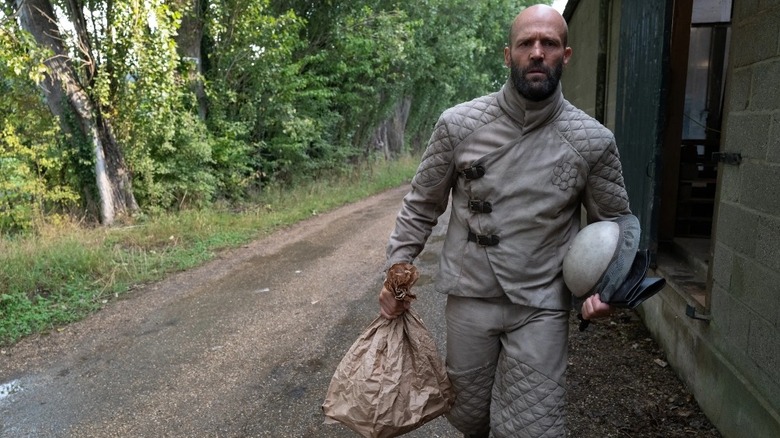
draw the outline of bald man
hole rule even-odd
[[[564,99],[559,82],[573,51],[567,44],[568,28],[561,14],[546,4],[525,8],[511,24],[503,59],[511,74],[500,91],[450,108],[440,116],[410,190],[405,197],[388,244],[386,268],[400,262],[412,262],[422,250],[432,230],[452,199],[450,220],[436,280],[437,291],[447,294],[447,369],[457,398],[447,417],[451,423],[468,437],[563,437],[569,313],[573,302],[562,278],[562,260],[580,225],[580,205],[585,208],[589,222],[614,219],[631,213],[614,136],[608,129]],[[386,318],[393,319],[408,309],[408,303],[396,300],[385,288],[379,294],[380,312]],[[607,316],[611,309],[594,295],[580,305],[584,319]]]

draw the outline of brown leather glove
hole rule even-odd
[[[411,288],[418,279],[419,274],[415,266],[409,263],[396,263],[389,268],[382,289],[379,294],[380,312],[381,316],[388,319],[393,319],[398,317],[410,308],[412,300],[416,299],[415,295],[411,293]]]

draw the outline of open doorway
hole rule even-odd
[[[667,128],[665,135],[663,158],[663,175],[664,187],[660,208],[659,246],[681,256],[692,268],[693,275],[702,286],[692,296],[702,307],[707,307],[707,291],[703,286],[709,269],[711,238],[715,203],[718,164],[716,158],[720,143],[723,101],[728,53],[732,4],[732,0],[694,0],[692,4],[688,2],[675,2],[671,64],[672,71]]]

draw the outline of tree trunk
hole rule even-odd
[[[374,149],[380,151],[386,159],[398,157],[404,148],[405,129],[410,111],[412,101],[410,97],[404,97],[401,101],[397,103],[390,117],[384,121],[377,127],[372,136],[372,145]]]
[[[388,131],[388,146],[390,153],[393,157],[398,157],[404,149],[405,130],[410,111],[412,101],[411,97],[404,97],[397,105],[390,120],[390,125]]]
[[[375,130],[372,136],[371,144],[374,151],[379,151],[387,161],[390,157],[390,153],[388,145],[388,141],[387,132],[388,121],[386,120],[381,123]]]
[[[138,206],[132,192],[130,179],[121,150],[117,143],[110,127],[80,82],[64,47],[50,0],[17,0],[22,26],[35,37],[38,44],[53,51],[53,56],[45,62],[48,69],[44,90],[49,107],[54,114],[60,116],[69,110],[74,114],[84,138],[89,139],[94,147],[96,183],[99,193],[101,222],[105,225],[111,225],[117,217],[136,211]]]
[[[205,90],[202,78],[204,73],[202,55],[203,23],[203,12],[208,0],[177,0],[175,4],[182,14],[182,21],[175,39],[177,46],[177,52],[184,64],[189,68],[185,70],[189,76],[183,79],[189,83],[190,89],[196,97],[199,117],[204,121],[207,116],[207,102]]]
[[[74,28],[77,34],[78,53],[76,56],[81,58],[80,64],[83,65],[83,77],[84,83],[88,86],[92,86],[94,80],[97,67],[93,53],[88,33],[81,2],[77,0],[68,0],[67,3],[69,13],[74,24]]]

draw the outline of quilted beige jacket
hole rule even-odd
[[[541,308],[569,310],[571,296],[563,281],[561,272],[562,260],[571,241],[579,229],[579,205],[585,206],[589,223],[631,213],[613,133],[564,99],[560,88],[544,102],[532,102],[524,99],[508,81],[500,91],[451,108],[441,114],[412,184],[412,189],[405,197],[387,248],[387,267],[397,262],[412,262],[422,250],[433,228],[451,200],[452,207],[448,231],[442,252],[436,286],[440,292],[468,297],[496,297],[505,294],[515,303]]]

